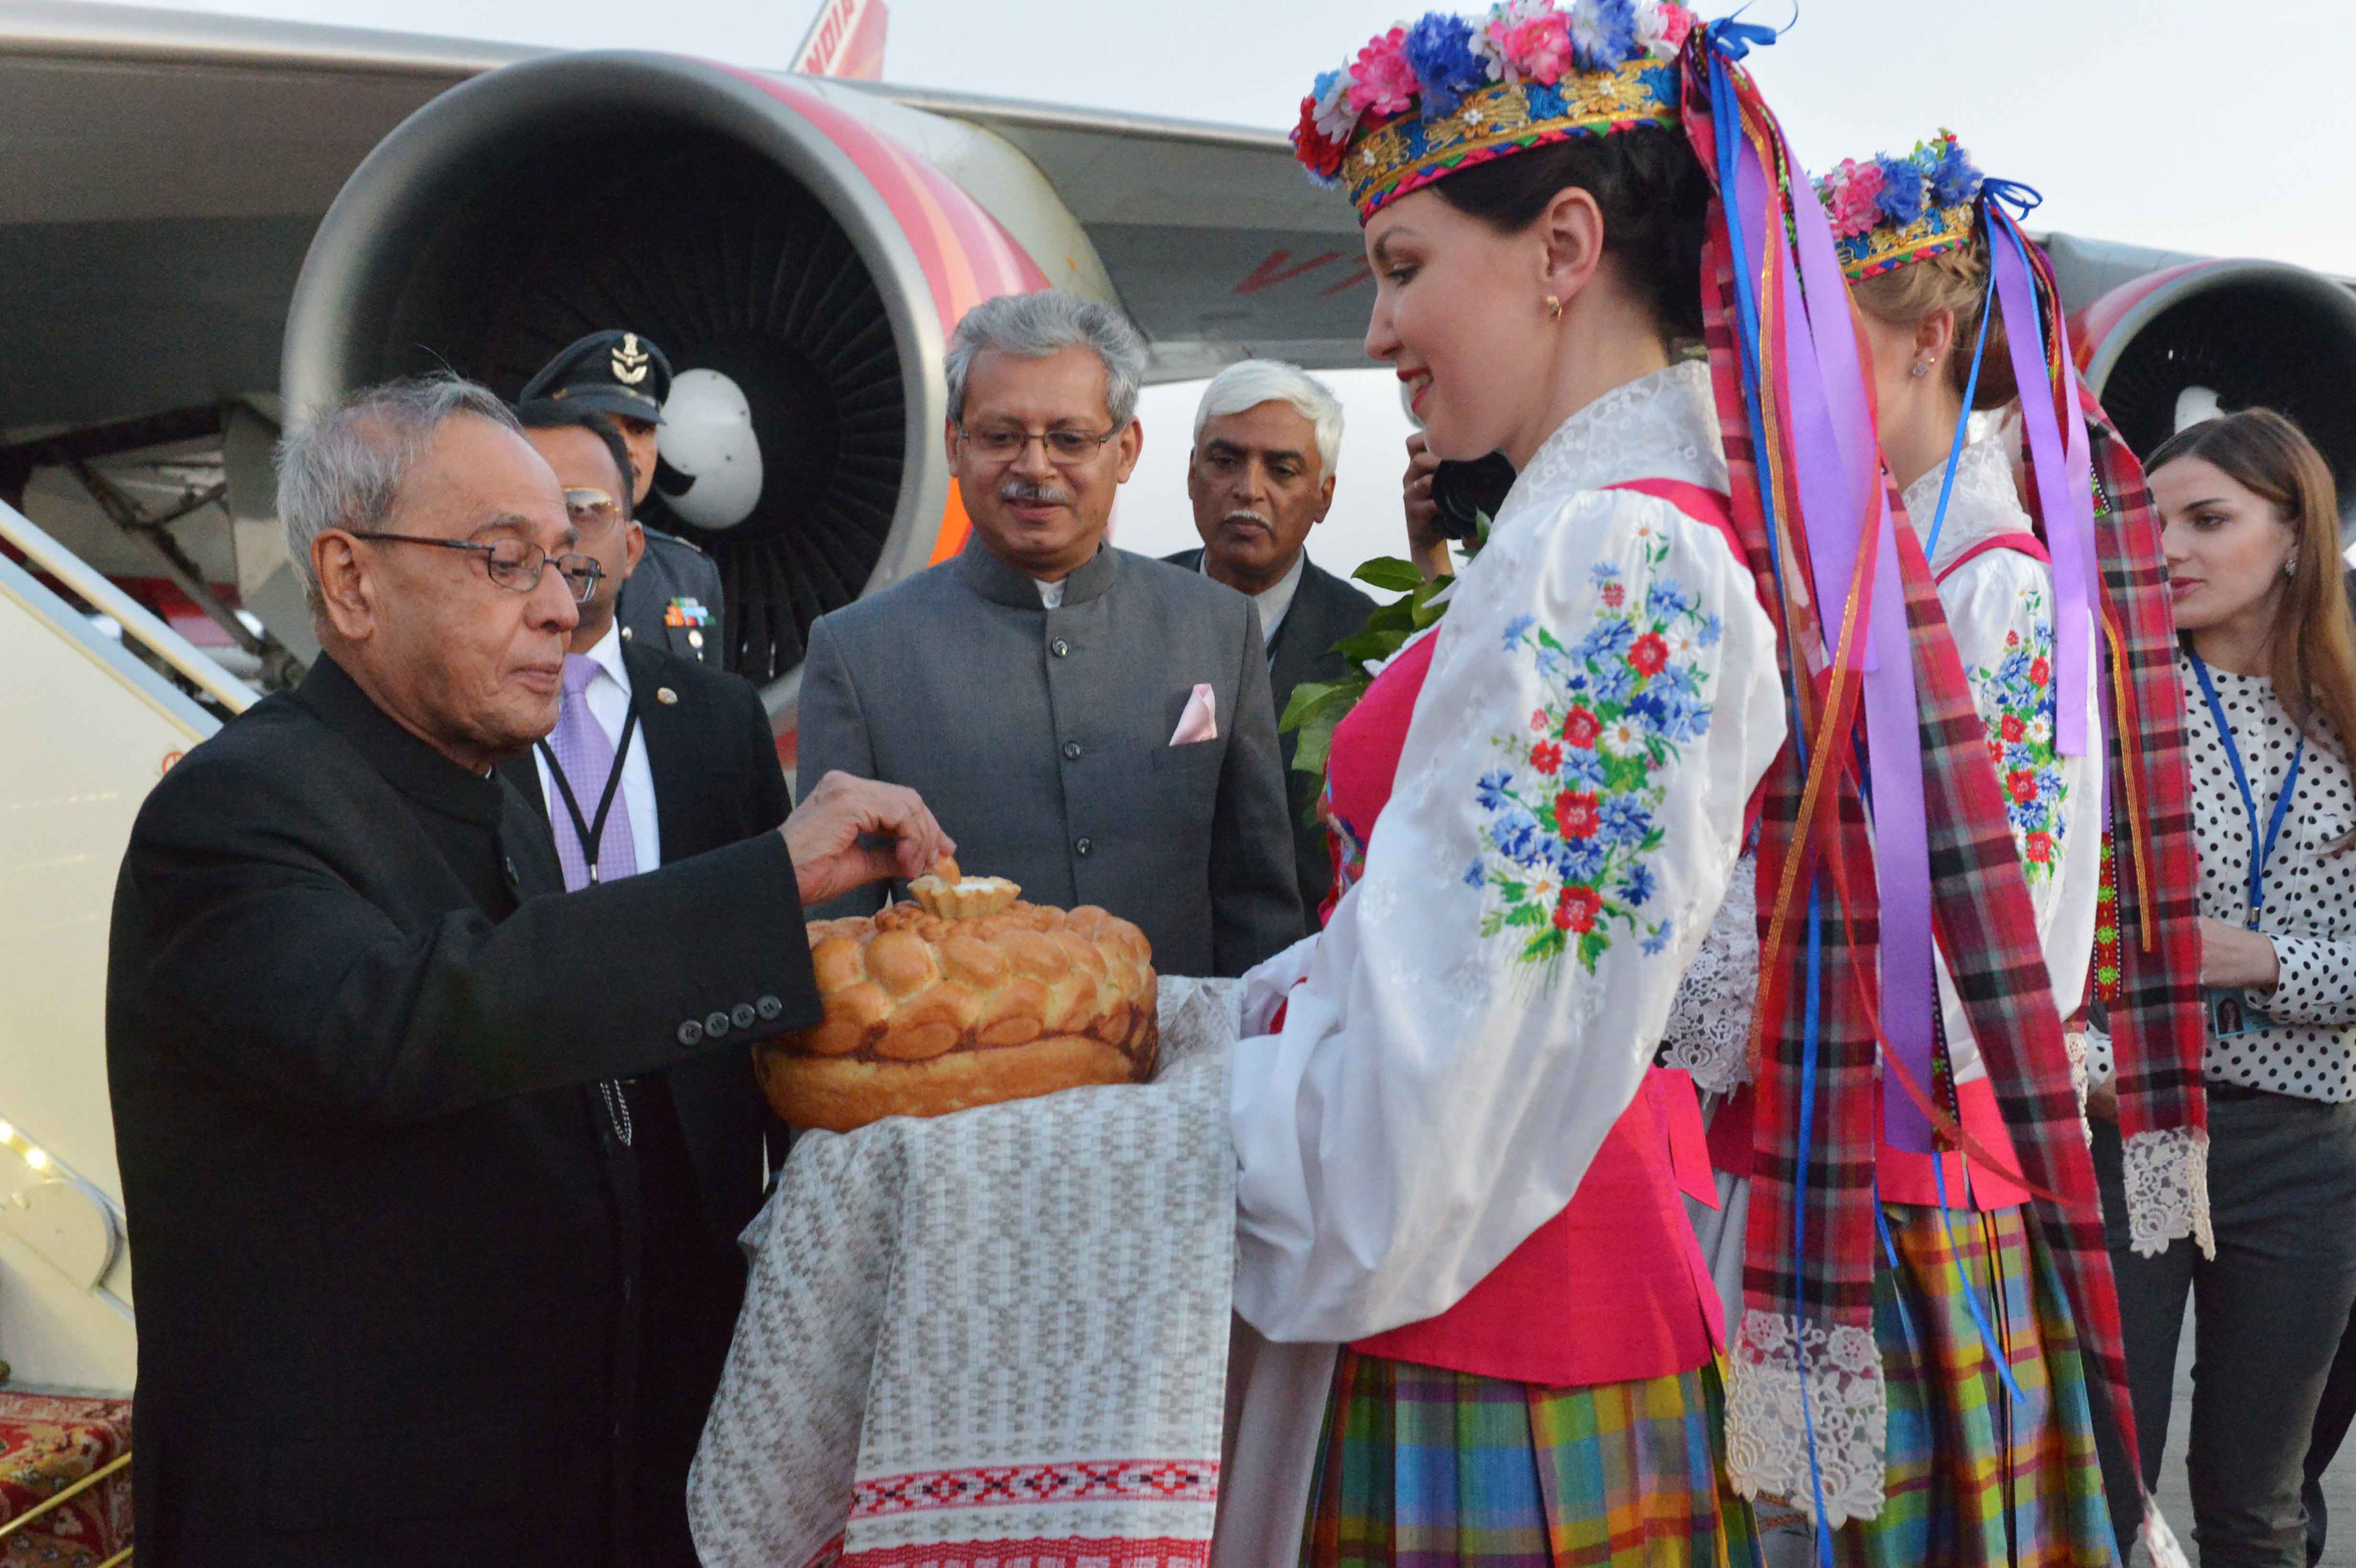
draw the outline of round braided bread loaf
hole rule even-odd
[[[1150,945],[1137,926],[1092,905],[1066,912],[1015,901],[1016,886],[997,879],[962,879],[949,864],[944,876],[918,879],[910,888],[918,901],[892,906],[875,916],[814,922],[807,929],[826,1016],[820,1025],[763,1045],[756,1057],[766,1093],[780,1116],[792,1125],[846,1132],[889,1115],[930,1115],[1087,1084],[1143,1082],[1153,1072],[1159,1044]]]

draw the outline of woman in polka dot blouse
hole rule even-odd
[[[2356,1293],[2356,798],[2346,737],[2356,736],[2356,629],[2341,583],[2337,508],[2330,472],[2297,427],[2272,411],[2254,410],[2194,425],[2165,443],[2149,459],[2179,633],[2201,870],[2202,974],[2211,1027],[2203,1067],[2210,1121],[2208,1198],[2214,1256],[2181,1245],[2146,1258],[2124,1247],[2115,1128],[2097,1139],[2105,1191],[2141,1450],[2156,1488],[2187,1292],[2197,1296],[2196,1376],[2188,1467],[2202,1562],[2303,1568],[2308,1556],[2300,1476],[2311,1424]]]

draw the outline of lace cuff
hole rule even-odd
[[[1788,1316],[1747,1309],[1730,1356],[1725,1421],[1728,1477],[1745,1498],[1774,1499],[1814,1518],[1820,1494],[1828,1528],[1878,1516],[1884,1503],[1887,1396],[1879,1354],[1869,1328],[1800,1324]]]
[[[1748,1047],[1757,986],[1760,947],[1757,931],[1755,856],[1745,853],[1735,860],[1725,896],[1676,991],[1657,1061],[1661,1066],[1690,1072],[1697,1087],[1706,1093],[1726,1095],[1751,1079]]]
[[[2145,1518],[2139,1532],[2147,1553],[2149,1568],[2190,1568],[2188,1558],[2158,1509],[2157,1499],[2147,1493],[2144,1499]]]
[[[2174,1239],[2190,1235],[2205,1256],[2215,1257],[2206,1174],[2208,1139],[2205,1131],[2189,1126],[2140,1132],[2126,1137],[2123,1147],[2123,1181],[2129,1221],[2131,1248],[2139,1256],[2152,1256],[2162,1253]]]
[[[2090,1086],[2090,1044],[2087,1033],[2080,1030],[2065,1030],[2064,1041],[2083,1132],[2090,1147],[2093,1141],[2093,1132],[2086,1113]]]

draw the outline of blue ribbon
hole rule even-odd
[[[1798,10],[1795,0],[1793,19],[1781,29],[1739,21],[1740,15],[1749,8],[1747,4],[1730,16],[1713,20],[1706,25],[1706,41],[1711,51],[1731,61],[1746,59],[1751,47],[1768,47],[1775,43],[1782,33],[1796,24]]]
[[[2023,219],[2041,205],[2041,194],[2033,187],[2013,180],[1989,177],[1983,180],[1980,195],[1985,199],[2001,202],[2011,208],[2018,218]]]
[[[1966,436],[1989,333],[1989,325],[1998,307],[1991,272],[1971,368],[1935,510],[1924,543],[1925,560],[1935,559],[1937,544]],[[1984,203],[2003,203],[2023,219],[2042,204],[2041,193],[2023,183],[2003,178],[1984,177],[1978,197]],[[1992,243],[1995,222],[1984,219],[1983,227]]]

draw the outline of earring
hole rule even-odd
[[[2286,559],[2283,565],[2283,574],[2287,577],[2296,577],[2297,571],[2297,562],[2296,555]]]
[[[1549,318],[1558,318],[1561,315],[1562,303],[1558,297],[1551,293],[1544,297],[1543,303],[1546,313]]]
[[[1909,370],[1910,379],[1922,379],[1928,374],[1930,368],[1930,363],[1922,361],[1917,361],[1911,365]]]

